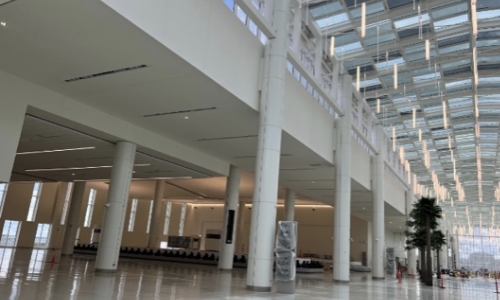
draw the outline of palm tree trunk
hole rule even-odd
[[[440,253],[439,249],[436,249],[437,261],[437,278],[440,279],[441,279],[441,275],[440,260],[440,256],[439,251]]]
[[[421,254],[420,261],[420,280],[421,282],[425,282],[426,276],[426,265],[425,252],[425,248],[421,248],[423,249],[419,249]]]
[[[426,264],[427,262],[426,275],[426,284],[430,286],[434,285],[433,284],[432,271],[432,264],[431,243],[431,233],[430,222],[429,217],[427,217],[426,226],[426,236],[427,240],[426,251],[427,259]]]

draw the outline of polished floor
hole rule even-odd
[[[93,272],[94,258],[85,256],[59,259],[58,253],[44,250],[28,250],[0,248],[0,299],[20,299],[24,300],[37,299],[68,299],[72,300],[97,299],[170,299],[289,299],[306,300],[325,299],[442,299],[500,299],[494,292],[495,286],[494,281],[481,278],[468,280],[450,279],[445,280],[446,289],[423,287],[414,279],[405,279],[400,283],[393,279],[382,281],[372,281],[369,276],[361,274],[352,274],[351,284],[333,284],[331,274],[311,275],[298,275],[296,295],[289,295],[245,291],[245,270],[235,270],[231,273],[220,273],[213,267],[130,260],[122,260],[115,274],[97,274]],[[54,254],[56,263],[51,263]]]

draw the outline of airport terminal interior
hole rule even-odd
[[[499,130],[500,118],[500,0],[53,0],[0,0],[0,289],[1,299],[402,299],[498,299],[500,272],[500,229],[495,212],[500,212]]]

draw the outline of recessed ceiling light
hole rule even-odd
[[[364,206],[362,209],[365,210]]]
[[[314,184],[316,182],[313,181],[310,183]]]
[[[189,117],[187,116],[185,116],[184,119],[189,119]]]
[[[59,149],[51,150],[42,150],[38,151],[22,152],[16,154],[18,155],[39,154],[50,153],[61,152],[72,151],[91,150],[95,149],[97,147],[80,147],[78,148]]]
[[[89,167],[76,167],[62,168],[58,168],[38,169],[33,169],[25,170],[25,172],[38,172],[57,171],[61,171],[76,170],[95,169],[107,168],[111,168],[114,166],[93,166]],[[134,167],[141,167],[150,166],[150,164],[135,164]]]
[[[392,224],[392,222],[389,223]]]
[[[4,27],[6,26],[6,22],[0,22],[0,25]]]
[[[72,176],[75,176],[77,174],[73,173],[72,172]]]

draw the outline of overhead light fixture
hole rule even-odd
[[[2,22],[4,21],[0,22],[0,24],[3,28],[4,27],[6,26],[6,22]]]
[[[446,130],[448,126],[447,125],[447,119],[446,106],[446,102],[444,101],[442,101],[443,115],[443,126]]]
[[[394,89],[398,89],[398,66],[396,62],[394,65]]]
[[[21,152],[15,154],[17,155],[23,155],[38,154],[53,153],[70,151],[74,151],[91,150],[95,149],[97,147],[80,147],[78,148],[72,148],[62,149],[48,150],[44,150],[25,152]]]
[[[478,73],[477,54],[477,49],[475,46],[473,49],[473,64],[474,86],[478,86],[479,82]]]
[[[422,131],[420,128],[418,132],[419,139],[420,143],[422,140]]]
[[[393,136],[392,140],[393,138],[393,152],[396,152],[396,130],[394,126],[392,129]]]
[[[416,108],[413,108],[412,112],[413,114],[413,128],[416,128]]]
[[[330,56],[333,57],[334,57],[335,53],[335,36],[332,35],[330,39]]]
[[[380,113],[380,99],[377,99],[377,113]]]
[[[474,96],[475,115],[476,119],[477,118],[479,117],[478,102],[478,97],[476,93]]]
[[[471,13],[472,27],[472,31],[474,36],[477,36],[478,32],[477,12],[477,9],[476,2],[479,0],[471,0]]]
[[[93,169],[110,168],[114,167],[112,166],[91,166],[89,167],[75,167],[61,168],[57,168],[37,169],[30,169],[24,171],[26,172],[40,172],[59,171],[79,170]],[[143,167],[150,166],[150,164],[135,164],[134,167]]]
[[[361,8],[361,36],[363,39],[366,35],[366,4],[367,3],[363,2]]]
[[[359,93],[360,89],[360,66],[357,66],[356,71],[356,89]]]
[[[430,42],[427,38],[427,40],[425,40],[425,56],[426,60],[430,60]]]

